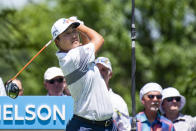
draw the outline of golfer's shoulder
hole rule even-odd
[[[94,45],[91,41],[90,43],[86,44],[82,46],[81,45],[82,49],[84,49],[85,52],[90,52],[94,51],[95,46]]]
[[[94,50],[94,45],[91,43],[87,43],[89,44],[82,45],[77,47],[70,50],[69,51],[67,54],[69,57],[73,57],[79,55],[81,55],[79,54],[85,52],[83,51],[88,52]]]

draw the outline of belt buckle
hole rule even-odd
[[[111,122],[111,120],[106,120],[105,125],[105,127],[109,126]]]

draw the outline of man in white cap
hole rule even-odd
[[[151,131],[149,130],[156,131],[160,130],[165,131],[173,131],[174,129],[174,127],[171,121],[162,116],[158,113],[159,108],[161,103],[162,97],[161,92],[162,94],[162,88],[159,84],[152,82],[146,84],[141,88],[140,93],[140,100],[144,106],[144,111],[139,113],[136,115],[137,123],[137,130],[140,131]]]
[[[194,120],[194,118],[188,115],[184,115],[179,112],[183,109],[183,108],[186,102],[186,101],[185,97],[180,94],[178,90],[172,87],[167,87],[169,88],[165,88],[162,93],[163,96],[162,99],[163,100],[161,106],[161,111],[164,115],[166,117],[173,122],[175,130],[178,131],[196,131],[196,120]]]
[[[111,79],[112,75],[112,68],[111,63],[109,59],[105,57],[98,57],[95,61],[96,64],[99,69],[100,72],[103,78],[104,79],[107,86],[112,104],[114,113],[113,114],[113,121],[114,119],[117,125],[118,131],[129,131],[131,130],[131,126],[129,120],[130,122],[129,115],[127,105],[121,96],[113,92],[111,88],[109,86],[109,80]]]
[[[79,20],[75,17],[71,17],[67,19],[63,18],[56,21],[53,25],[51,31],[53,39],[56,45],[59,50],[56,54],[59,60],[59,64],[63,72],[67,82],[71,95],[74,100],[74,113],[73,117],[67,125],[66,127],[66,131],[88,131],[92,130],[97,131],[114,131],[116,130],[112,120],[113,111],[112,106],[107,88],[105,83],[103,79],[100,74],[99,70],[94,62],[96,54],[103,44],[104,40],[102,36],[94,30],[86,26]],[[80,42],[80,36],[82,41]]]
[[[46,95],[53,96],[62,96],[64,95],[63,93],[65,90],[65,95],[66,95],[69,96],[70,96],[70,93],[67,87],[66,81],[64,77],[64,75],[61,69],[57,67],[51,67],[47,69],[44,74],[44,85],[46,89],[48,92],[48,94]]]

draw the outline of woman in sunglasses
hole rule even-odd
[[[173,122],[175,130],[178,131],[196,131],[196,122],[192,117],[188,115],[184,115],[179,112],[183,109],[183,108],[186,102],[186,100],[184,96],[180,95],[179,91],[176,89],[172,87],[167,87],[169,88],[164,89],[162,93],[163,97],[162,98],[162,102],[160,110],[164,115],[166,117]]]

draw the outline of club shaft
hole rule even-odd
[[[17,73],[11,80],[12,81],[17,78],[22,71],[36,58],[45,48],[53,42],[53,40],[50,40],[49,42],[45,44],[42,48],[30,61]]]

